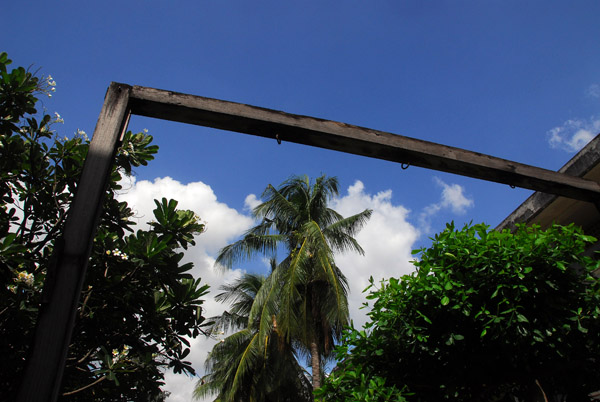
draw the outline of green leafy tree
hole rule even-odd
[[[261,196],[265,200],[252,211],[255,217],[261,219],[260,224],[248,231],[242,239],[222,249],[216,262],[230,267],[235,263],[256,255],[274,256],[279,247],[284,249],[286,256],[276,267],[266,280],[256,296],[256,300],[250,312],[249,320],[258,322],[258,343],[263,348],[275,326],[280,336],[310,358],[313,388],[319,388],[322,376],[323,358],[329,357],[334,343],[348,323],[347,285],[345,277],[334,261],[334,252],[350,250],[364,253],[354,236],[371,216],[371,209],[346,218],[328,207],[328,201],[339,192],[337,178],[321,176],[312,183],[307,176],[293,176],[276,189],[270,184]]]
[[[131,174],[133,168],[147,164],[158,150],[148,134],[127,132],[120,147],[105,197],[104,209],[94,242],[68,355],[60,399],[72,401],[95,401],[163,400],[166,395],[160,390],[165,369],[170,368],[177,372],[193,374],[194,370],[185,358],[189,352],[189,338],[198,335],[202,324],[202,298],[209,288],[189,274],[192,264],[182,264],[183,250],[194,243],[194,236],[204,231],[204,225],[192,211],[178,210],[176,200],[155,201],[154,219],[148,230],[134,230],[131,218],[133,213],[127,204],[116,199],[122,176]],[[81,130],[74,138],[59,137],[53,128],[63,120],[57,115],[37,114],[38,96],[51,95],[56,84],[51,77],[41,79],[22,68],[7,70],[10,61],[4,52],[0,58],[0,352],[4,361],[0,368],[0,400],[13,400],[21,379],[40,304],[44,302],[43,284],[53,263],[53,251],[61,245],[59,238],[69,206],[73,198],[89,145],[87,138]]]
[[[231,308],[218,317],[212,317],[213,324],[210,328],[210,334],[218,339],[223,337],[213,348],[206,361],[207,374],[198,383],[195,393],[196,398],[217,394],[217,401],[256,401],[275,402],[294,401],[303,402],[312,400],[312,386],[304,369],[298,363],[293,347],[280,336],[276,327],[270,333],[268,342],[262,347],[259,341],[258,321],[249,322],[249,316],[257,295],[265,280],[265,276],[253,274],[245,274],[238,279],[221,287],[223,291],[215,297],[219,301],[231,303]],[[225,332],[234,331],[231,335],[224,338]]]
[[[600,389],[600,377],[597,366],[600,356],[600,282],[593,274],[599,263],[584,254],[587,244],[597,241],[574,226],[553,226],[544,232],[538,227],[519,226],[515,233],[491,231],[484,225],[465,226],[461,231],[449,224],[445,231],[436,236],[431,247],[420,251],[420,260],[413,262],[417,269],[414,274],[386,281],[368,297],[375,302],[364,331],[352,330],[346,333],[343,346],[338,350],[340,363],[319,394],[325,400],[335,400],[340,391],[348,392],[361,387],[353,372],[384,379],[386,385],[410,391],[412,395],[405,398],[416,401],[437,401],[445,399],[460,401],[588,401],[587,394]]]

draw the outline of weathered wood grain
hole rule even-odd
[[[236,103],[144,87],[133,86],[131,96],[131,107],[134,114],[227,130],[329,149],[417,166],[549,193],[592,202],[600,199],[600,185],[595,182],[532,166],[475,152],[385,132],[312,117],[297,115]]]
[[[101,210],[107,183],[120,137],[128,119],[128,107],[130,87],[113,83],[108,89],[102,110],[98,120],[78,185],[77,192],[68,214],[61,241],[62,247],[57,248],[56,265],[50,269],[49,278],[44,285],[44,297],[47,301],[41,307],[37,324],[33,346],[18,397],[19,402],[40,402],[55,401],[58,395],[76,312],[94,235]]]

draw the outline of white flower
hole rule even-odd
[[[106,252],[107,255],[111,255],[112,254],[113,256],[121,258],[123,260],[128,260],[128,256],[127,254],[122,252],[118,249],[114,249],[116,250]]]
[[[148,133],[148,129],[146,128],[144,128],[143,131],[144,133]]]
[[[64,123],[64,119],[56,112],[54,113],[55,115],[55,122],[60,123]]]
[[[78,129],[76,130],[76,134],[79,138],[80,137],[86,141],[89,140],[89,139],[85,131],[80,129]]]
[[[25,284],[28,286],[32,286],[34,282],[34,275],[25,271],[19,271],[21,272],[17,272],[17,277],[13,279],[16,282],[20,282]]]

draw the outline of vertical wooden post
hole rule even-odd
[[[102,204],[114,158],[122,133],[127,124],[129,116],[129,99],[131,87],[127,85],[112,83],[108,89],[102,110],[97,123],[72,205],[69,210],[62,237],[55,250],[55,266],[50,268],[44,285],[43,300],[39,314],[33,343],[18,396],[18,402],[41,402],[56,401],[59,392],[79,300],[94,236],[102,209]]]

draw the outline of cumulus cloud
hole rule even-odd
[[[357,181],[347,189],[347,193],[333,200],[331,206],[344,216],[350,216],[369,208],[373,210],[372,217],[356,238],[366,252],[364,256],[353,253],[346,253],[336,256],[336,262],[347,276],[349,283],[349,306],[355,326],[360,327],[366,322],[366,310],[360,308],[366,300],[366,294],[362,292],[368,285],[371,275],[378,284],[383,278],[398,277],[413,271],[411,250],[419,234],[418,230],[407,221],[411,212],[401,205],[393,205],[391,190],[369,195],[362,182]],[[207,231],[196,239],[197,245],[186,252],[185,260],[194,262],[195,266],[192,274],[211,286],[211,293],[205,297],[204,315],[208,317],[221,314],[225,306],[212,300],[220,285],[242,275],[240,270],[223,272],[214,268],[214,259],[220,248],[234,241],[255,223],[252,218],[219,202],[211,187],[201,182],[183,184],[169,177],[147,181],[132,180],[125,184],[125,192],[118,197],[127,202],[134,209],[141,225],[153,217],[152,211],[155,207],[153,199],[165,196],[179,201],[178,207],[195,211],[207,225]],[[189,402],[197,379],[167,372],[165,376],[165,390],[171,392],[169,402]],[[200,337],[191,340],[191,352],[187,359],[191,361],[199,377],[204,374],[204,360],[216,341]],[[447,205],[455,205],[460,209],[460,198],[448,187],[447,195],[442,199],[448,199]],[[261,201],[253,194],[246,197],[244,210],[248,210]]]
[[[369,221],[356,237],[365,252],[364,256],[354,253],[346,253],[336,256],[336,262],[348,279],[349,285],[349,305],[351,316],[356,327],[361,327],[367,320],[366,314],[368,310],[360,308],[366,301],[366,294],[362,292],[369,285],[369,277],[373,277],[377,285],[383,278],[397,277],[412,272],[414,268],[410,261],[414,259],[410,253],[419,234],[418,230],[406,220],[411,212],[404,207],[392,204],[392,191],[388,190],[372,195],[366,192],[364,185],[361,181],[357,181],[347,189],[347,194],[333,201],[332,207],[345,217],[353,215],[367,209],[372,209],[373,213]]]
[[[450,210],[454,213],[460,215],[465,214],[468,208],[474,207],[474,200],[467,198],[464,193],[464,188],[457,184],[451,184],[449,185],[437,177],[434,177],[434,181],[438,186],[442,188],[442,192],[440,201],[429,205],[424,208],[419,217],[419,224],[422,231],[427,232],[431,232],[431,220],[434,215],[443,210]]]
[[[136,181],[134,177],[124,184],[125,192],[117,197],[122,201],[126,201],[135,212],[140,227],[147,227],[146,222],[153,218],[154,200],[165,196],[179,201],[178,208],[194,210],[206,224],[207,230],[196,238],[196,246],[187,249],[184,262],[190,261],[194,263],[192,275],[202,278],[202,282],[211,285],[210,292],[205,298],[203,315],[207,317],[220,315],[224,309],[223,305],[214,301],[214,295],[218,292],[221,285],[234,279],[242,273],[238,270],[224,271],[214,268],[214,257],[220,248],[233,241],[254,224],[254,220],[219,202],[211,187],[201,182],[183,184],[169,177],[147,181]],[[179,374],[167,372],[165,377],[166,383],[165,390],[171,392],[170,402],[190,401],[197,378],[192,378]],[[208,353],[216,341],[199,336],[191,341],[191,352],[186,359],[192,362],[199,376],[204,374],[203,364]]]
[[[256,207],[261,204],[261,200],[254,194],[249,194],[245,199],[244,204],[244,208],[247,210],[251,211]]]
[[[551,148],[560,149],[570,152],[575,152],[580,150],[600,132],[600,118],[591,118],[587,120],[583,119],[574,119],[568,120],[560,126],[555,127],[547,132],[547,136],[548,142]]]
[[[160,199],[164,197],[177,200],[179,209],[186,209],[193,210],[206,224],[207,231],[202,234],[198,242],[198,248],[211,255],[216,255],[220,248],[253,225],[253,218],[239,213],[225,204],[217,201],[217,198],[210,186],[201,182],[195,182],[183,184],[169,177],[155,178],[153,182],[145,180],[140,181],[130,178],[130,182],[124,184],[124,192],[118,196],[121,201],[127,201],[134,211],[139,225],[145,227],[146,222],[152,219],[155,206],[154,199]]]

